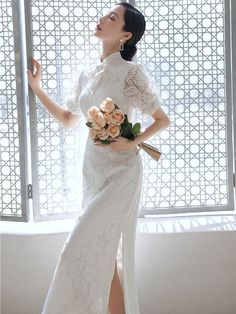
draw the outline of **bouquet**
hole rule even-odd
[[[86,124],[89,128],[89,134],[90,138],[94,141],[99,141],[104,144],[110,144],[117,136],[122,136],[131,140],[134,140],[137,135],[141,134],[141,125],[139,122],[134,124],[134,125],[128,121],[128,116],[121,111],[117,105],[113,102],[112,98],[108,97],[102,101],[99,108],[95,106],[90,107],[87,113],[87,120]],[[154,147],[146,143],[143,142],[137,145],[149,154],[153,158],[157,161],[160,157],[161,153]]]

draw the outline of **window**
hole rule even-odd
[[[0,71],[0,166],[1,170],[0,174],[1,186],[0,192],[1,204],[1,211],[4,219],[14,216],[16,219],[20,217],[25,217],[25,213],[22,209],[26,206],[24,197],[26,177],[25,178],[26,157],[20,152],[24,152],[24,134],[22,129],[24,126],[22,112],[22,107],[17,96],[21,93],[16,81],[16,77],[19,73],[15,61],[15,57],[14,48],[19,49],[18,43],[14,42],[14,29],[12,15],[11,1],[1,1],[0,6],[0,44],[1,48],[0,53],[0,62],[1,60]]]
[[[230,43],[231,29],[230,19],[224,17],[233,15],[228,1],[185,0],[181,1],[132,1],[144,14],[147,22],[145,35],[139,43],[137,57],[138,62],[144,64],[159,86],[165,110],[172,122],[168,129],[164,130],[146,141],[160,149],[162,156],[158,163],[141,150],[144,167],[144,179],[139,216],[164,214],[234,210],[233,160],[232,129],[233,102],[231,65],[234,57]],[[0,55],[1,67],[0,95],[1,165],[1,184],[2,220],[44,220],[70,218],[81,213],[82,168],[83,154],[87,133],[84,119],[72,130],[65,129],[53,119],[44,107],[28,89],[26,69],[31,65],[31,55],[42,63],[42,84],[45,91],[58,103],[63,104],[65,95],[69,95],[72,80],[80,70],[97,62],[100,52],[100,45],[93,33],[99,17],[117,2],[57,1],[50,2],[39,1],[12,2],[8,0],[2,0],[0,4],[0,24],[2,28],[0,38],[3,48]],[[144,128],[152,122],[152,117],[137,115],[137,119],[142,123]]]
[[[233,210],[234,206],[234,186],[232,140],[232,120],[231,77],[230,54],[232,53],[230,45],[230,18],[229,1],[210,0],[186,1],[162,1],[136,1],[138,8],[145,14],[147,21],[145,36],[140,47],[139,60],[146,65],[156,79],[160,88],[162,98],[165,104],[165,111],[169,113],[172,123],[170,127],[151,139],[151,143],[160,148],[163,155],[158,166],[152,161],[145,160],[145,182],[143,190],[141,215],[157,213],[202,212],[212,211]]]

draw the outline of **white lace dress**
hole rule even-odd
[[[126,314],[140,314],[137,289],[135,278],[135,243],[137,216],[141,192],[143,172],[142,160],[136,146],[133,150],[119,152],[113,151],[109,146],[105,147],[96,146],[88,136],[86,145],[83,166],[83,198],[82,202],[83,214],[79,216],[62,249],[48,292],[41,314],[104,314],[109,313],[108,306],[111,283],[115,268],[115,261],[118,260],[118,271],[124,295]],[[144,69],[142,65],[127,61],[122,58],[119,52],[115,52],[87,70],[81,72],[73,89],[73,93],[66,103],[67,107],[72,113],[86,116],[87,111],[92,105],[99,106],[102,100],[110,96],[125,114],[126,113],[131,121],[133,108],[137,107],[144,113],[151,114],[162,105],[158,90],[153,80]]]

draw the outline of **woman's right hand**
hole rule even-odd
[[[28,83],[33,91],[35,92],[36,90],[41,88],[41,66],[39,62],[36,59],[32,58],[33,69],[33,73],[29,70],[27,70],[28,78]]]

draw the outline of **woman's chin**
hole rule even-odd
[[[96,29],[93,33],[94,36],[99,37],[99,35],[97,30]]]

